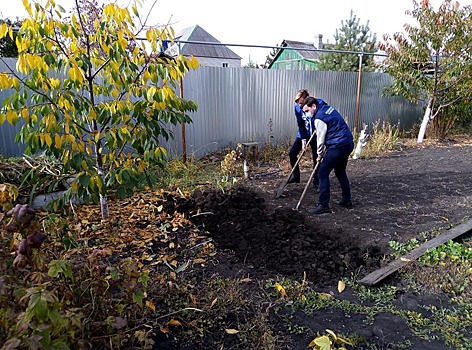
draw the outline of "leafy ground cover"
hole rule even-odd
[[[188,188],[174,181],[166,182],[167,190],[148,190],[137,193],[129,199],[110,199],[110,219],[102,221],[99,207],[92,205],[73,206],[62,213],[37,212],[30,225],[20,225],[9,231],[4,228],[9,219],[2,210],[0,264],[0,339],[5,349],[25,348],[64,349],[294,349],[318,348],[385,349],[472,349],[471,239],[469,234],[439,247],[374,287],[361,286],[357,280],[436,235],[469,219],[472,211],[471,144],[468,140],[449,141],[405,148],[379,156],[350,160],[348,170],[352,185],[354,209],[348,210],[334,205],[340,194],[334,177],[332,184],[332,213],[312,217],[303,210],[316,202],[316,195],[308,191],[299,211],[293,211],[305,184],[289,185],[281,198],[274,199],[274,192],[288,172],[287,158],[276,164],[282,171],[254,174],[260,169],[251,163],[251,178],[234,183],[230,174],[230,157],[209,156],[204,168],[213,168],[223,161],[227,170],[224,176],[214,175],[202,179],[203,167],[190,164],[178,168],[181,177],[196,177]],[[33,231],[47,234],[41,245],[28,251],[26,264],[21,267],[12,267],[22,239]],[[310,163],[304,163],[303,179],[308,179]]]

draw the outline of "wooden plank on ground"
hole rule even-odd
[[[472,230],[472,219],[453,228],[426,242],[425,243],[399,258],[391,262],[385,266],[373,272],[366,276],[358,282],[362,284],[371,286],[379,282],[408,263],[417,259],[428,250],[464,234],[471,230]]]

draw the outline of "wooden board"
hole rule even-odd
[[[472,230],[472,219],[466,222],[448,230],[445,232],[421,245],[410,252],[395,260],[383,267],[371,273],[360,280],[358,282],[362,284],[371,286],[377,283],[410,262],[416,260],[428,250],[464,234]]]

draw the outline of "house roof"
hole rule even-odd
[[[192,55],[196,57],[218,58],[231,59],[237,59],[241,60],[241,57],[224,45],[208,45],[198,44],[184,43],[180,45],[180,54],[187,56]],[[193,41],[217,43],[221,44],[219,41],[198,25],[194,25],[181,31],[175,38],[176,41]]]
[[[319,51],[308,51],[311,50],[316,49],[316,48],[313,43],[288,40],[284,40],[282,43],[281,47],[288,48],[294,48],[298,50],[293,50],[298,54],[304,59],[314,61],[320,60],[319,59],[321,55],[323,53]],[[280,49],[276,56],[277,57],[283,50],[284,49]]]

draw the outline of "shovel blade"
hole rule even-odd
[[[275,198],[279,198],[282,194],[284,190],[288,183],[288,180],[285,180],[285,181],[281,183],[275,194]]]

